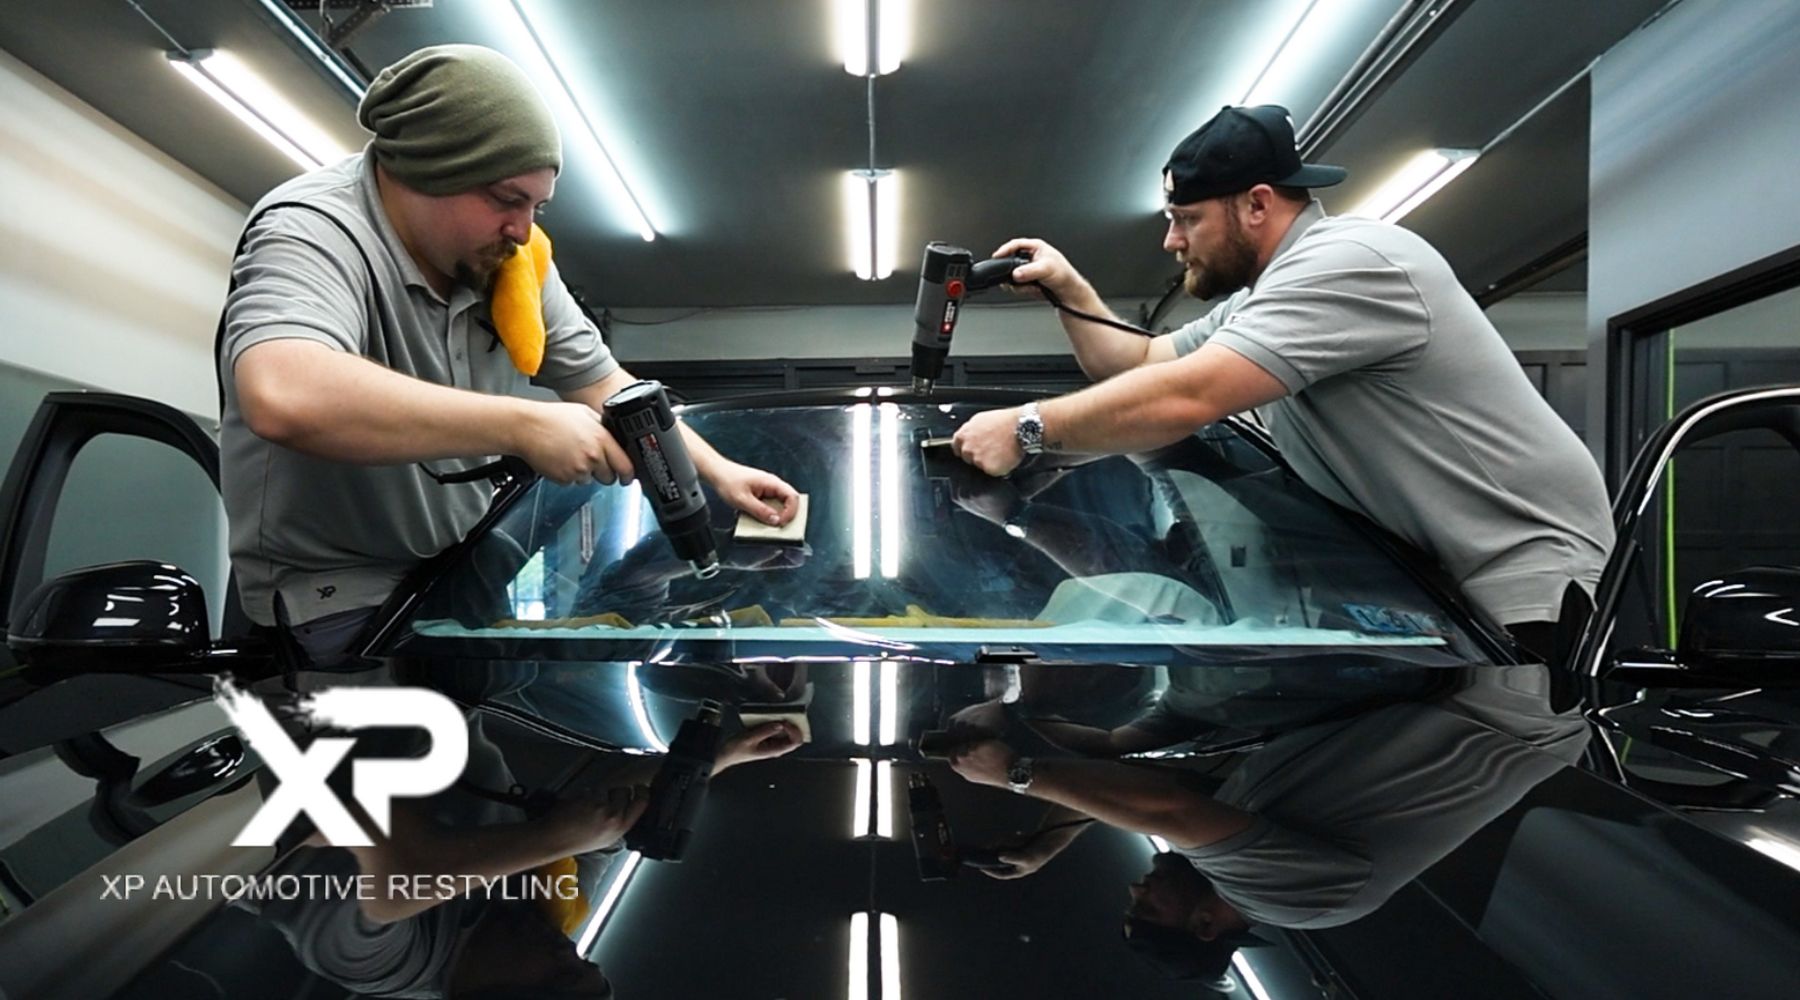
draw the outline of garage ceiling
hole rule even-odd
[[[1062,246],[1108,298],[1155,298],[1175,271],[1159,247],[1158,169],[1172,144],[1221,105],[1238,101],[1310,0],[1118,0],[1110,4],[1016,0],[912,0],[913,46],[900,71],[874,81],[876,165],[901,172],[904,202],[898,270],[889,279],[866,283],[849,274],[838,195],[843,171],[868,166],[867,87],[834,53],[831,0],[527,0],[562,67],[664,235],[646,244],[604,194],[598,165],[575,146],[546,219],[564,272],[597,304],[615,308],[910,303],[920,246],[935,238],[986,250],[1012,234],[1040,235]],[[1334,19],[1325,43],[1301,57],[1283,55],[1265,81],[1304,125],[1378,38],[1409,15],[1438,10],[1439,30],[1320,146],[1316,158],[1350,167],[1353,179],[1327,197],[1328,208],[1345,209],[1419,147],[1484,145],[1541,104],[1541,111],[1406,222],[1439,245],[1471,289],[1483,289],[1585,231],[1588,89],[1580,82],[1543,103],[1596,57],[1666,4],[1664,0],[1437,0],[1316,0],[1311,17]],[[255,0],[0,0],[0,47],[248,204],[296,171],[290,162],[175,76],[163,54],[174,46],[231,49],[353,149],[362,143],[350,98]],[[348,40],[355,59],[375,69],[422,45],[466,41],[508,48],[503,0],[438,0],[429,7],[392,9]],[[319,30],[316,10],[301,18]]]

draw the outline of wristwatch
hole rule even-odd
[[[1028,455],[1040,454],[1043,450],[1044,427],[1038,404],[1036,401],[1025,404],[1021,409],[1016,424],[1016,437],[1024,453]]]
[[[1031,784],[1033,776],[1033,758],[1021,756],[1015,759],[1008,768],[1006,774],[1009,789],[1015,793],[1023,794],[1027,791]]]

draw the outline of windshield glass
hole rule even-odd
[[[394,651],[542,659],[642,659],[670,644],[687,659],[819,654],[967,656],[980,647],[1019,645],[1039,654],[1116,662],[1167,662],[1182,658],[1354,651],[1426,666],[1485,660],[1444,607],[1359,528],[1227,425],[1213,425],[1161,452],[1130,457],[1040,456],[1004,480],[985,477],[954,458],[943,443],[982,404],[886,402],[867,398],[853,403],[702,411],[684,418],[725,456],[777,473],[809,497],[803,546],[736,540],[736,512],[708,492],[722,572],[702,581],[677,558],[637,487],[537,484],[521,497],[416,607]]]

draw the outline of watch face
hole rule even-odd
[[[1034,452],[1041,448],[1043,427],[1041,418],[1033,407],[1021,414],[1017,421],[1016,434],[1021,445],[1027,452]]]
[[[1029,785],[1032,779],[1032,764],[1030,758],[1020,758],[1010,765],[1007,772],[1008,783],[1015,789],[1021,789]]]

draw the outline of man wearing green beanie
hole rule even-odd
[[[275,625],[279,603],[303,648],[319,663],[338,658],[409,570],[464,537],[488,506],[485,483],[442,485],[433,477],[512,453],[557,483],[631,480],[629,459],[600,423],[599,406],[634,378],[616,362],[552,265],[542,280],[543,359],[528,383],[554,391],[563,402],[521,398],[528,381],[496,343],[489,312],[494,274],[530,237],[535,214],[550,199],[563,160],[553,115],[526,75],[500,53],[473,45],[442,45],[416,51],[380,72],[358,108],[358,121],[375,135],[363,152],[280,185],[255,205],[238,249],[217,346],[222,390],[221,471],[233,567],[245,612],[261,625]],[[794,489],[770,473],[731,462],[686,430],[699,472],[732,507],[777,525],[794,516]]]

